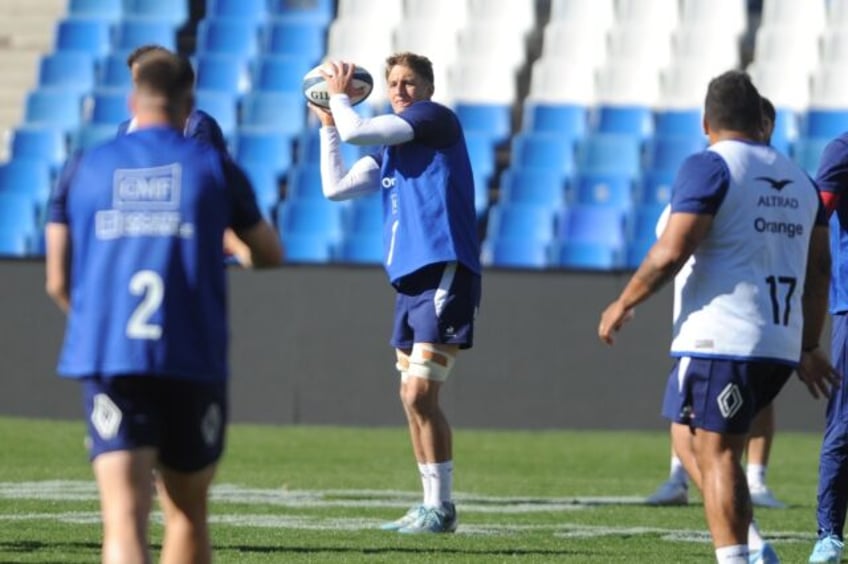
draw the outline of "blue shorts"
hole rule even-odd
[[[760,410],[770,404],[784,386],[794,369],[789,365],[775,362],[755,361],[742,361],[687,357],[680,357],[676,362],[669,377],[663,403],[662,415],[673,422],[718,433],[737,434],[748,434],[753,419]]]
[[[225,431],[228,418],[226,382],[199,382],[140,375],[109,378],[90,377],[82,379],[83,392],[91,459],[103,453],[151,446],[157,450],[159,462],[168,469],[184,472],[198,471],[217,461],[223,452]]]
[[[473,327],[481,296],[481,277],[455,262],[430,265],[401,278],[394,285],[397,293],[391,345],[402,350],[411,349],[414,343],[455,344],[464,349],[473,346]]]

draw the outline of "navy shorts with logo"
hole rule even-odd
[[[397,293],[391,344],[396,348],[404,350],[411,349],[414,343],[455,344],[464,349],[473,346],[473,327],[481,296],[481,277],[459,263],[449,262],[430,265],[401,278],[394,285]]]
[[[784,386],[794,369],[791,365],[769,361],[744,361],[688,357],[679,357],[669,376],[663,403],[662,415],[671,421],[718,433],[747,434],[753,419],[760,410],[770,404]]]
[[[90,441],[90,459],[107,452],[153,446],[158,452],[159,462],[168,469],[185,472],[198,471],[217,461],[223,452],[225,432],[228,419],[227,382],[200,382],[143,375],[108,378],[92,377],[82,379],[84,406],[87,419],[88,437]]]

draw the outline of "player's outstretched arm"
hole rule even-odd
[[[283,260],[283,249],[276,231],[264,218],[249,228],[239,230],[235,233],[242,242],[246,245],[250,252],[250,260],[253,268],[271,268],[281,265]]]

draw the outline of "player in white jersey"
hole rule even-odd
[[[778,500],[766,484],[766,474],[775,431],[775,405],[771,403],[763,408],[756,416],[752,423],[746,450],[746,476],[753,506],[776,508],[784,508],[785,504]],[[669,477],[655,492],[646,499],[647,505],[684,505],[688,503],[688,489],[689,475],[680,459],[694,456],[687,426],[673,423],[669,426],[671,437],[676,433],[682,436],[676,441],[672,441],[680,448],[686,448],[679,456],[672,448]],[[763,141],[769,145],[777,115],[773,104],[764,96],[762,100]],[[667,207],[657,226],[657,237],[661,232],[667,219]],[[752,532],[755,536],[759,533],[754,525]]]
[[[663,412],[667,419],[690,426],[695,455],[690,473],[701,486],[707,521],[719,564],[778,561],[769,545],[748,548],[748,532],[752,517],[750,497],[741,461],[750,425],[756,413],[775,398],[795,368],[814,396],[828,395],[838,376],[817,347],[826,313],[830,262],[827,227],[821,203],[812,181],[786,157],[762,142],[761,97],[746,73],[731,70],[710,81],[705,102],[704,126],[711,148],[688,158],[680,168],[672,190],[671,212],[664,230],[622,292],[603,312],[598,329],[600,340],[612,345],[615,333],[632,317],[634,308],[675,277],[673,338],[670,353],[677,358]]]

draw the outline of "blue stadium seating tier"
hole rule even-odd
[[[171,20],[155,17],[133,17],[125,16],[116,23],[112,45],[115,50],[129,51],[148,44],[157,44],[175,51],[177,47],[177,25]]]
[[[511,129],[511,106],[503,104],[489,104],[465,102],[460,102],[455,105],[455,111],[465,131],[475,131],[488,134],[495,143],[502,143],[509,140]]]
[[[234,55],[246,60],[256,55],[259,47],[259,27],[254,21],[223,18],[214,19],[207,17],[200,21],[197,28],[197,54],[209,52]]]
[[[241,98],[241,125],[273,127],[294,136],[300,133],[306,124],[306,105],[302,93],[263,91],[251,91]]]
[[[291,136],[273,128],[261,127],[243,127],[236,131],[233,141],[233,152],[237,161],[256,161],[265,163],[280,174],[284,174],[291,165],[291,146],[293,141]]]
[[[605,205],[577,204],[558,211],[556,231],[557,239],[560,243],[592,243],[606,246],[619,251],[623,248],[627,238],[626,227],[627,212]]]
[[[248,90],[250,85],[247,63],[240,57],[223,53],[202,53],[195,56],[196,84],[196,89],[220,91],[232,94],[242,94]]]
[[[263,50],[266,54],[297,56],[308,62],[311,67],[319,63],[326,50],[326,23],[312,16],[294,15],[282,15],[270,20],[263,31]]]
[[[336,261],[357,264],[382,264],[384,258],[383,239],[381,233],[346,233],[336,247],[334,257]]]
[[[206,0],[206,17],[236,19],[248,21],[255,23],[263,22],[268,16],[268,5],[267,0]]]
[[[92,96],[91,124],[108,124],[116,126],[122,122],[131,118],[128,102],[130,90],[125,88],[101,88],[93,91]]]
[[[687,157],[703,150],[707,147],[707,138],[703,135],[663,135],[654,136],[645,143],[645,157],[644,168],[650,170],[663,170],[676,171]]]
[[[89,53],[98,58],[107,55],[112,46],[111,42],[113,23],[107,20],[98,18],[69,17],[58,22],[55,37],[55,51],[83,51]]]
[[[524,167],[519,165],[507,168],[501,175],[500,190],[500,201],[509,204],[518,204],[522,203],[546,206],[555,208],[565,204],[566,200],[566,184],[565,176],[556,168]]]
[[[38,226],[37,215],[37,209],[29,195],[10,192],[0,192],[0,251],[13,256],[22,256],[27,254],[34,243]]]
[[[24,158],[14,158],[0,166],[0,194],[14,194],[28,198],[37,214],[43,212],[47,204],[51,188],[52,174],[50,166],[43,160]]]
[[[524,105],[522,129],[526,131],[547,132],[563,136],[572,139],[582,138],[588,132],[588,108],[582,105],[572,104],[558,104],[527,101]]]
[[[96,79],[95,55],[84,51],[58,51],[42,57],[40,62],[38,83],[40,87],[46,87],[65,88],[79,94],[85,93],[94,87]]]
[[[25,124],[50,126],[60,129],[66,133],[79,127],[82,120],[82,96],[67,91],[61,88],[40,88],[28,93],[25,104],[24,117]]]
[[[523,203],[516,204],[498,203],[490,208],[489,221],[487,228],[488,239],[494,240],[505,239],[516,239],[533,240],[546,243],[551,242],[554,237],[554,219],[556,210],[548,206]]]
[[[111,52],[101,60],[98,66],[98,74],[97,85],[104,87],[113,87],[130,88],[132,85],[132,78],[130,70],[127,64],[128,51],[122,50]]]
[[[235,132],[238,124],[238,95],[233,93],[203,89],[197,89],[195,92],[195,107],[204,111],[216,119],[226,139],[231,139]]]
[[[96,18],[114,22],[121,18],[124,12],[124,4],[126,0],[69,0],[68,5],[68,13],[71,17],[84,18]]]
[[[822,153],[827,145],[833,139],[830,137],[801,137],[793,144],[792,151],[792,157],[794,161],[812,177],[814,178],[818,169]]]
[[[833,138],[838,136],[848,130],[848,110],[835,110],[809,109],[803,122],[803,136],[810,138]]]
[[[622,250],[599,243],[578,241],[561,243],[556,250],[558,266],[571,269],[586,270],[612,270],[622,267]]]
[[[124,4],[123,12],[125,17],[152,17],[169,21],[173,26],[178,27],[187,22],[189,18],[189,0],[123,0]]]
[[[556,171],[564,177],[573,174],[575,169],[575,148],[574,139],[566,136],[551,132],[531,132],[525,131],[515,134],[512,138],[511,160],[513,165],[528,168],[542,168]]]
[[[335,15],[336,7],[336,0],[268,0],[268,9],[271,17],[276,17],[281,16],[286,17],[295,15],[305,17],[312,18],[326,26],[330,24]]]
[[[516,238],[499,238],[485,242],[483,251],[484,263],[497,267],[509,268],[544,269],[550,265],[549,252],[549,242],[528,239]]]
[[[647,106],[622,106],[602,105],[597,108],[597,122],[595,130],[600,133],[620,134],[633,136],[642,141],[650,137],[653,132],[653,114],[651,108]]]
[[[65,135],[62,129],[50,126],[22,125],[14,130],[11,143],[11,155],[13,159],[33,159],[43,161],[54,170],[58,169],[67,157],[67,147]]]
[[[266,55],[258,57],[254,62],[252,77],[253,75],[252,85],[255,90],[276,91],[298,93],[302,93],[303,76],[312,68],[310,60],[298,55]]]

